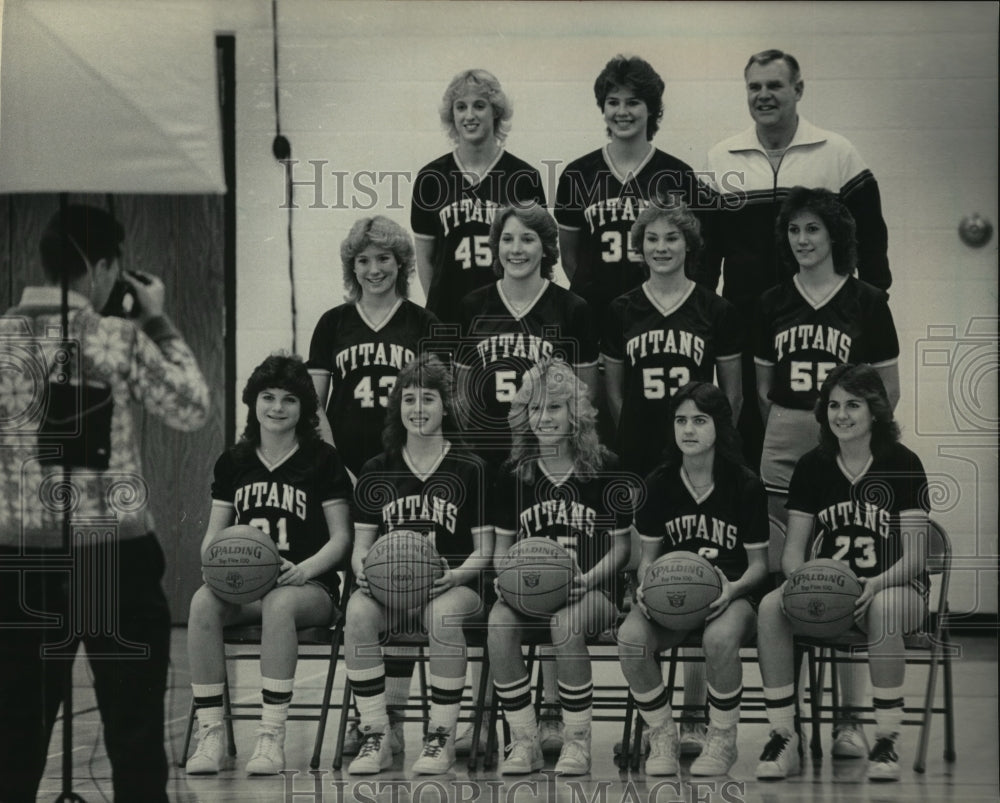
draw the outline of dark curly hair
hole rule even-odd
[[[680,387],[671,399],[669,418],[671,433],[673,432],[673,421],[680,406],[686,401],[693,401],[699,411],[710,416],[713,420],[716,432],[715,451],[715,458],[713,462],[713,477],[717,479],[725,472],[736,466],[744,465],[741,438],[732,421],[732,408],[725,394],[714,383],[695,381]],[[664,452],[665,462],[670,465],[681,466],[683,455],[677,443],[675,434],[668,436]]]
[[[554,267],[559,261],[558,238],[558,227],[554,219],[546,209],[534,202],[524,205],[507,206],[497,211],[490,228],[489,243],[493,256],[493,269],[496,276],[502,279],[504,271],[499,259],[499,245],[504,226],[510,217],[516,217],[527,227],[533,230],[540,238],[543,250],[541,261],[541,277],[551,279],[554,274]]]
[[[819,443],[822,450],[831,457],[840,453],[839,441],[832,430],[827,409],[832,391],[839,386],[849,393],[865,400],[873,417],[870,442],[871,453],[876,457],[882,457],[900,438],[900,429],[895,419],[885,386],[877,370],[868,364],[846,364],[837,365],[828,374],[821,388],[815,407],[815,416],[820,426]]]
[[[407,438],[407,432],[401,418],[402,393],[409,388],[418,388],[428,390],[436,390],[441,396],[445,415],[442,424],[442,430],[445,437],[454,443],[461,443],[455,412],[454,381],[451,369],[434,353],[424,353],[410,362],[399,372],[392,390],[388,396],[385,423],[382,434],[383,449],[392,456],[400,454]]]
[[[826,189],[795,186],[789,192],[781,207],[775,226],[775,235],[778,252],[792,275],[798,272],[799,266],[789,242],[788,227],[791,219],[804,212],[812,213],[822,221],[829,234],[835,271],[841,275],[851,275],[857,266],[856,223],[849,210],[841,202],[836,194]]]
[[[300,416],[296,426],[296,437],[301,445],[320,440],[318,413],[319,404],[314,385],[303,360],[298,356],[279,352],[269,356],[255,368],[243,390],[241,399],[248,409],[247,423],[238,446],[251,453],[261,443],[261,427],[255,409],[258,395],[268,388],[279,388],[292,394],[300,401]]]
[[[610,60],[595,80],[594,92],[598,107],[603,111],[606,98],[613,88],[629,88],[645,103],[648,112],[646,140],[652,140],[658,130],[663,114],[663,96],[665,85],[662,79],[650,64],[643,59],[635,56],[629,58],[619,54]]]
[[[684,267],[686,276],[690,278],[694,275],[704,246],[700,222],[690,211],[687,205],[679,199],[668,198],[657,200],[642,210],[630,230],[630,242],[632,249],[641,255],[643,251],[643,243],[647,226],[662,218],[677,227],[684,237],[687,250]],[[643,258],[644,271],[649,277],[649,267]]]

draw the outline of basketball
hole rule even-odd
[[[854,606],[863,588],[848,565],[838,560],[823,558],[809,561],[790,575],[784,587],[783,602],[785,612],[795,634],[816,638],[835,638],[850,629],[854,621]]]
[[[692,630],[700,627],[711,612],[709,607],[721,594],[721,582],[712,564],[704,557],[688,551],[675,551],[659,557],[649,566],[642,584],[644,602],[650,619],[671,630],[682,631]]]
[[[396,530],[377,540],[368,552],[364,561],[364,572],[372,597],[387,608],[399,611],[407,611],[425,606],[430,598],[430,591],[434,582],[442,573],[441,558],[428,538],[416,532],[408,530]]]
[[[268,593],[276,583],[282,561],[278,550],[271,538],[256,527],[245,525],[235,525],[220,531],[210,544],[203,557],[202,572],[204,580],[216,595],[227,602],[243,604],[258,600]]]
[[[565,607],[569,597],[569,589],[577,570],[575,561],[570,553],[555,541],[545,537],[529,537],[516,542],[504,557],[498,572],[498,586],[501,596],[508,605],[520,613],[531,616],[547,616]]]

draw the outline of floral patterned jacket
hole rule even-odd
[[[98,315],[84,296],[69,292],[69,344],[60,335],[60,287],[26,287],[20,303],[0,318],[0,547],[52,548],[61,546],[63,512],[68,508],[72,520],[100,521],[113,527],[120,539],[139,537],[154,529],[148,504],[149,490],[143,478],[140,445],[130,405],[135,401],[176,430],[193,431],[204,425],[209,411],[209,389],[190,349],[166,317],[153,318],[141,329],[128,320]],[[73,469],[65,476],[51,446],[38,439],[49,377],[67,367],[70,378],[109,385],[113,400],[110,463],[106,470]]]

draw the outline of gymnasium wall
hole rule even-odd
[[[666,112],[654,144],[701,169],[709,145],[750,125],[741,74],[748,55],[773,46],[797,55],[806,81],[800,114],[851,139],[880,181],[894,277],[890,303],[900,332],[902,397],[898,412],[908,444],[921,455],[934,483],[934,508],[965,559],[953,589],[955,609],[996,613],[997,548],[997,239],[978,251],[961,244],[956,231],[961,217],[978,211],[997,224],[997,5],[967,3],[679,3],[329,2],[278,0],[281,127],[292,143],[295,181],[314,182],[317,160],[322,182],[296,186],[293,226],[297,350],[306,352],[313,325],[324,310],[343,300],[338,245],[357,217],[382,212],[408,226],[410,178],[420,166],[449,149],[436,110],[447,81],[461,69],[480,65],[496,73],[515,106],[508,148],[551,178],[550,199],[562,164],[606,141],[591,85],[605,62],[618,52],[648,59],[666,80]],[[270,153],[274,122],[270,3],[219,6],[219,27],[236,31],[238,75],[238,371],[241,384],[259,360],[274,347],[292,348],[291,288],[288,273],[284,171]],[[413,298],[423,297],[414,280]]]

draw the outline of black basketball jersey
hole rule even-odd
[[[467,172],[458,160],[455,151],[433,161],[420,170],[413,186],[410,223],[415,236],[435,239],[434,281],[428,292],[427,307],[446,323],[458,323],[458,304],[466,294],[495,280],[493,269],[494,258],[489,243],[489,229],[496,212],[502,207],[534,201],[544,207],[546,202],[540,173],[528,163],[502,150],[494,163],[477,184],[471,184],[472,173]]]
[[[380,327],[376,327],[355,303],[344,304],[327,311],[318,322],[312,337],[308,365],[311,373],[322,372],[330,375],[331,391],[326,410],[336,445],[347,467],[356,475],[365,461],[382,451],[381,435],[384,425],[387,400],[400,369],[419,355],[420,343],[430,336],[432,326],[438,321],[433,315],[410,301],[401,298],[395,310]]]
[[[516,534],[517,540],[530,537],[543,537],[556,541],[573,555],[582,572],[586,573],[599,563],[612,547],[612,538],[629,538],[629,527],[632,519],[631,486],[618,470],[617,459],[613,458],[606,463],[603,471],[591,477],[583,477],[574,472],[556,483],[541,464],[535,464],[534,481],[527,481],[518,476],[513,468],[506,466],[498,476],[493,507],[497,534]],[[618,587],[605,589],[617,593]]]
[[[641,284],[646,276],[641,253],[631,250],[629,233],[640,211],[657,198],[679,197],[692,209],[698,208],[698,181],[692,168],[684,162],[658,149],[652,149],[648,157],[633,174],[622,175],[614,165],[605,146],[570,163],[562,173],[557,185],[555,216],[560,226],[577,231],[581,239],[579,262],[571,287],[590,303],[599,319],[610,301]]]
[[[874,459],[861,475],[852,479],[836,458],[815,447],[799,460],[792,475],[786,507],[790,511],[800,511],[814,516],[816,537],[813,542],[813,556],[845,561],[858,576],[872,577],[882,573],[899,560],[902,554],[900,514],[907,511],[930,511],[926,474],[919,457],[903,445],[896,443],[881,459]]]
[[[462,341],[455,360],[461,369],[468,371],[468,395],[464,400],[469,427],[465,438],[469,445],[495,468],[508,457],[511,443],[508,415],[511,403],[520,387],[525,372],[544,357],[559,356],[575,369],[596,365],[598,354],[598,337],[588,305],[574,293],[547,281],[533,304],[518,315],[505,298],[499,281],[472,292],[463,299],[460,310]]]
[[[842,363],[869,363],[876,367],[895,363],[899,354],[899,344],[886,293],[849,275],[826,300],[815,306],[802,291],[797,277],[771,288],[761,296],[757,313],[755,358],[758,363],[774,366],[774,377],[769,399],[785,408],[812,409],[828,372]]]
[[[234,524],[255,526],[273,539],[282,557],[296,564],[312,556],[329,541],[330,535],[324,511],[327,505],[350,501],[352,494],[351,482],[335,448],[321,441],[300,446],[278,463],[268,465],[258,451],[251,453],[239,446],[224,452],[216,462],[212,487],[213,505],[224,505],[234,510]],[[339,585],[335,569],[315,579],[334,589]]]
[[[376,528],[378,538],[399,529],[416,531],[428,537],[440,555],[446,558],[452,568],[460,566],[474,550],[473,533],[489,526],[488,500],[490,479],[485,464],[474,455],[450,445],[430,474],[421,476],[414,470],[404,451],[396,457],[384,452],[365,463],[359,475],[354,491],[353,515],[356,526]]]
[[[607,360],[624,364],[623,402],[618,433],[618,448],[626,467],[644,476],[659,464],[668,439],[674,436],[669,412],[672,394],[690,381],[714,382],[716,360],[739,359],[744,338],[738,315],[731,304],[701,285],[693,284],[688,293],[671,309],[663,309],[649,294],[645,284],[613,300],[605,316],[600,350]]]
[[[662,465],[647,476],[644,500],[636,514],[636,526],[642,538],[657,538],[661,540],[660,555],[675,551],[689,551],[703,556],[720,569],[729,580],[736,580],[744,574],[748,566],[747,550],[767,549],[770,536],[766,494],[760,479],[745,466],[726,466],[712,487],[699,498],[683,476],[678,465]]]

